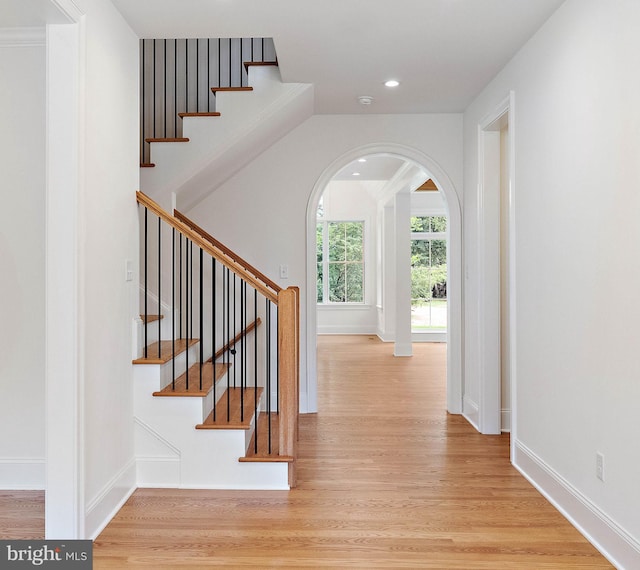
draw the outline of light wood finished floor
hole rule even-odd
[[[612,568],[607,562],[508,462],[508,436],[480,436],[463,418],[445,413],[445,344],[415,344],[413,358],[393,358],[391,345],[366,336],[344,337],[319,338],[319,414],[301,417],[298,488],[290,492],[246,492],[170,490],[138,490],[94,543],[94,569],[151,568],[155,569],[236,568],[334,568],[529,569]]]

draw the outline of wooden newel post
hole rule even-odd
[[[278,294],[278,337],[280,394],[279,401],[280,422],[279,437],[280,454],[289,456],[294,459],[289,465],[289,487],[296,487],[296,462],[297,450],[299,403],[299,303],[299,289],[295,287],[290,287],[285,290],[281,290]]]

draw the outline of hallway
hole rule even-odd
[[[322,336],[318,337],[319,413],[300,417],[299,487],[290,492],[256,492],[139,489],[94,543],[94,568],[184,568],[225,567],[360,568],[523,569],[611,568],[607,562],[509,463],[508,436],[481,436],[460,416],[448,416],[445,410],[446,344],[415,344],[413,358],[393,358],[393,346],[367,336]]]

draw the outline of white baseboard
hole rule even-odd
[[[0,489],[5,490],[44,490],[46,478],[46,462],[44,458],[0,458]]]
[[[376,335],[375,328],[367,325],[326,325],[324,326],[318,326],[317,333],[319,335]]]
[[[501,432],[507,433],[511,433],[511,409],[501,409]]]
[[[514,465],[559,512],[619,570],[640,568],[640,543],[566,480],[552,469],[532,451],[520,442],[515,441],[515,450]]]
[[[478,404],[465,395],[463,399],[463,410],[462,414],[477,431],[480,431],[479,424],[479,409]]]
[[[136,460],[132,458],[104,487],[97,496],[88,503],[85,515],[85,533],[86,537],[93,540],[97,537],[116,514],[136,489]]]

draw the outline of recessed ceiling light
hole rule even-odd
[[[373,97],[366,95],[362,95],[364,96],[359,96],[358,99],[359,103],[363,105],[371,105],[373,102]]]
[[[360,176],[360,173],[358,172],[354,172],[353,174],[352,172],[352,176]]]
[[[390,87],[395,87],[399,86],[399,81],[395,80],[389,80],[385,82],[385,86]]]
[[[365,158],[361,158],[357,160],[359,161],[357,162],[363,163],[367,162],[367,159]]]

